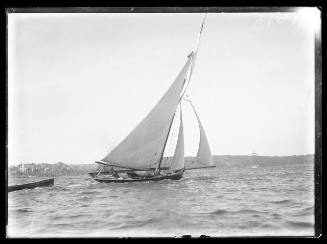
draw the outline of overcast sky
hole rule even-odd
[[[40,162],[55,163],[61,161],[65,163],[91,163],[101,159],[129,133],[147,114],[170,86],[187,60],[187,56],[194,48],[204,14],[117,14],[17,14],[8,15],[8,140],[9,164]],[[314,30],[316,23],[310,13],[230,13],[220,14],[211,13],[207,16],[194,73],[187,93],[196,108],[206,132],[212,153],[218,155],[245,155],[255,152],[260,155],[314,154]],[[188,104],[183,104],[183,112],[186,155],[195,155],[198,144],[198,130],[195,117]]]

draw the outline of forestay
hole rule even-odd
[[[165,140],[169,131],[170,124],[173,118],[176,109],[180,100],[180,96],[184,85],[186,75],[188,73],[193,56],[191,54],[182,70],[175,81],[157,104],[136,128],[115,148],[101,161],[103,161],[113,165],[138,169],[143,168],[147,168],[158,164],[161,158],[161,154],[164,149]]]

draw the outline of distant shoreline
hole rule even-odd
[[[59,162],[54,164],[44,163],[30,163],[21,165],[9,166],[8,169],[8,175],[13,176],[50,176],[77,175],[81,175],[96,171],[99,167],[96,163],[76,164],[66,164],[62,162]],[[315,155],[311,154],[307,155],[278,156],[243,155],[213,155],[213,164],[219,167],[249,166],[259,167],[265,165],[289,165],[302,163],[307,164],[313,164],[314,160],[314,156]],[[185,163],[186,167],[191,164],[195,157],[185,157]]]
[[[310,154],[292,155],[286,155],[281,156],[271,155],[233,155],[225,154],[227,155],[212,155],[213,158],[226,158],[224,157],[237,158],[242,157],[247,158],[251,157],[264,159],[265,158],[274,158],[274,159],[278,158],[282,159],[283,158],[288,158],[293,157],[291,158],[302,157],[314,157],[315,154]],[[66,165],[73,165],[71,166],[78,165],[96,165],[93,163],[63,163]],[[59,163],[32,163],[28,162],[28,163],[25,162],[24,164],[35,164],[39,165],[41,164],[54,165]],[[186,161],[187,160],[195,158],[194,156],[185,156]],[[17,166],[22,163],[18,163],[13,165],[8,165],[8,167],[13,167]]]

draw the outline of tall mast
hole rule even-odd
[[[184,81],[185,87],[185,88],[180,97],[180,103],[186,91],[189,84],[190,80],[192,74],[195,61],[197,55],[202,32],[204,24],[206,19],[207,13],[206,13],[201,26],[200,32],[198,36],[197,42],[195,47],[195,51],[190,54],[191,56],[192,54],[192,62],[189,71],[188,75],[188,79]],[[170,125],[165,141],[163,149],[161,154],[160,161],[155,171],[155,172],[160,173],[160,167],[162,163],[163,159],[163,156],[168,139],[172,125],[175,115],[175,113],[171,121]]]
[[[198,50],[199,45],[200,41],[203,28],[203,26],[204,26],[207,15],[207,13],[206,13],[202,24],[201,27],[200,32],[198,38],[197,44],[196,45],[195,52],[199,51]]]
[[[206,20],[207,14],[208,13],[206,13],[202,23],[200,31],[198,37],[196,45],[194,50],[195,51],[190,54],[193,54],[192,62],[188,77],[188,80],[185,86],[185,88],[182,94],[181,99],[183,96],[186,92],[188,86],[191,79],[191,78],[193,71],[195,63],[196,58],[198,53],[199,46],[201,38],[204,25]]]

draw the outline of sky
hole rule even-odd
[[[187,55],[194,49],[204,13],[118,13],[28,14],[10,13],[8,17],[8,164],[29,163],[91,163],[101,159],[117,145],[147,114],[158,101],[175,79],[187,60]],[[198,55],[187,95],[193,102],[206,132],[212,155],[247,155],[254,152],[260,155],[289,155],[314,154],[314,33],[318,22],[316,12],[304,11],[288,13],[209,13],[204,27]],[[199,136],[196,120],[189,105],[183,103],[185,154],[191,156],[196,154]]]

